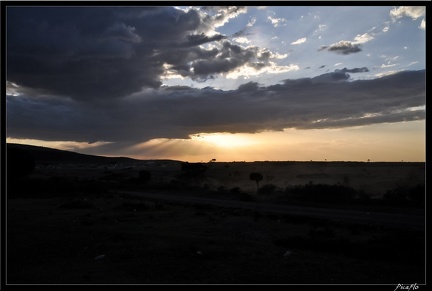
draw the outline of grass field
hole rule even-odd
[[[306,217],[272,214],[256,210],[229,208],[196,203],[174,202],[126,195],[120,190],[147,191],[268,203],[294,203],[318,207],[329,207],[425,214],[421,204],[402,203],[394,204],[382,198],[387,191],[401,185],[408,187],[425,182],[425,163],[392,163],[306,162],[206,163],[205,176],[187,178],[181,170],[181,163],[176,161],[137,161],[125,164],[117,163],[38,163],[30,176],[8,180],[6,224],[6,284],[356,284],[388,284],[392,290],[399,284],[425,284],[425,231],[386,228],[375,224],[358,225]],[[250,172],[262,173],[261,187],[271,183],[277,189],[295,185],[342,185],[348,189],[353,189],[364,196],[335,202],[321,200],[296,199],[282,191],[266,195],[257,194],[256,182],[249,179]],[[149,181],[139,180],[139,170],[152,173]]]
[[[424,247],[424,236],[422,232],[410,232],[364,226],[336,225],[328,222],[294,218],[249,211],[199,205],[185,205],[142,200],[132,197],[114,195],[106,197],[56,198],[34,199],[12,199],[8,201],[7,278],[9,284],[238,284],[392,284],[414,282],[420,284],[425,282]]]

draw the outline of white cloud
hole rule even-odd
[[[318,51],[325,50],[332,51],[339,54],[347,54],[356,53],[362,51],[361,45],[374,39],[374,35],[367,33],[363,33],[365,34],[359,34],[355,37],[353,41],[350,41],[342,40],[336,43],[329,45],[330,46],[325,45],[320,47]]]
[[[426,119],[424,110],[405,110],[409,108],[423,108],[426,99],[425,84],[425,70],[400,73],[382,80],[366,80],[351,82],[345,71],[337,71],[312,78],[289,79],[275,85],[265,86],[252,82],[240,85],[237,90],[219,90],[209,87],[197,89],[186,86],[161,87],[137,93],[133,98],[103,100],[102,106],[87,106],[81,102],[69,102],[22,95],[18,96],[7,96],[8,125],[8,138],[28,138],[42,140],[68,140],[77,142],[100,141],[104,147],[115,147],[127,144],[131,145],[155,138],[187,138],[192,134],[202,132],[254,132],[266,130],[281,130],[285,128],[328,128],[356,126],[377,123]],[[281,66],[271,63],[269,67],[264,67],[262,71],[273,72],[298,69],[298,65]],[[250,67],[251,72],[256,72],[256,68]],[[365,118],[365,113],[369,114],[369,118]]]
[[[269,19],[273,25],[274,27],[285,26],[286,24],[286,19],[282,18],[274,18],[270,16],[266,19]]]
[[[270,56],[270,58],[277,59],[284,59],[289,55],[287,54],[271,53]]]
[[[245,37],[235,37],[237,38],[233,38],[233,40],[239,43],[245,44],[249,44],[251,41]]]
[[[273,62],[269,62],[269,65],[260,69],[257,70],[257,69],[248,65],[245,65],[236,69],[236,70],[232,71],[225,75],[227,78],[232,79],[237,79],[241,77],[246,78],[246,79],[252,76],[257,76],[264,73],[270,74],[274,74],[283,73],[291,71],[296,71],[300,69],[298,65],[291,64],[288,66],[279,66],[277,65]]]
[[[256,17],[253,18],[248,22],[247,27],[251,27],[255,24],[256,20]]]
[[[357,43],[365,43],[375,38],[371,35],[367,33],[365,33],[361,35],[359,34],[354,38],[354,42]]]
[[[22,94],[19,91],[19,86],[15,83],[8,81],[6,81],[6,94],[9,95],[14,96],[18,96]]]
[[[164,80],[175,79],[186,79],[175,71],[175,70],[171,69],[173,68],[173,65],[165,64],[162,66],[164,70],[164,74],[161,76],[161,80],[166,81]]]
[[[307,38],[306,40],[306,37],[302,38],[301,38],[291,43],[292,45],[296,45],[306,42]]]
[[[320,32],[325,31],[327,29],[327,25],[323,24],[319,24],[317,29],[313,32],[313,35],[315,35]]]
[[[423,19],[419,27],[420,29],[425,30],[426,28],[426,26],[425,19]]]
[[[425,15],[425,6],[400,6],[400,7],[392,9],[390,12],[390,14],[393,20],[394,21],[401,18],[405,16],[408,17],[412,18],[414,20],[424,15]]]
[[[389,64],[383,64],[379,67],[382,68],[387,68],[396,66],[396,64],[392,64],[388,63]]]
[[[380,78],[387,76],[390,76],[400,72],[402,71],[395,70],[391,70],[393,71],[389,71],[381,73],[375,74],[375,77]]]

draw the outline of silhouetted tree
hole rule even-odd
[[[249,176],[250,180],[252,180],[256,182],[257,186],[257,190],[259,190],[259,183],[262,179],[263,181],[263,175],[259,173],[251,173]]]

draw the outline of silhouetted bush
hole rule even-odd
[[[224,186],[218,186],[216,190],[217,193],[224,193],[228,192],[227,188]]]
[[[271,195],[276,193],[280,190],[279,189],[276,185],[272,184],[266,184],[262,186],[258,189],[258,194],[265,195]]]
[[[181,178],[197,180],[204,178],[207,170],[207,166],[202,163],[193,163],[183,162],[181,166],[181,172],[182,172],[180,176]]]
[[[425,185],[419,185],[413,186],[399,185],[392,189],[386,191],[386,192],[383,196],[383,200],[391,204],[401,206],[407,205],[422,206],[424,205],[425,197]]]
[[[254,197],[251,195],[247,193],[240,193],[238,196],[238,200],[240,201],[247,202],[251,202],[256,201],[255,197]]]
[[[310,184],[302,185],[290,186],[285,189],[285,192],[294,197],[300,200],[306,200],[324,202],[341,202],[346,201],[353,198],[357,195],[357,191],[355,189],[339,184],[330,185],[328,184],[318,184],[308,183]]]
[[[234,196],[237,200],[246,202],[250,202],[255,201],[255,198],[251,195],[243,191],[238,187],[235,187],[230,190],[231,194],[234,194]]]
[[[238,187],[234,187],[232,188],[228,191],[232,194],[238,194],[242,193],[242,190]]]

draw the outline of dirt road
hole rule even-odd
[[[326,208],[307,207],[301,206],[280,205],[256,202],[247,202],[227,200],[206,198],[178,195],[159,193],[136,192],[128,191],[120,191],[119,194],[124,194],[147,198],[172,201],[184,203],[197,204],[205,204],[230,208],[241,208],[245,209],[256,210],[262,213],[270,213],[310,217],[314,217],[333,221],[362,224],[379,225],[392,228],[410,230],[425,230],[425,216],[420,215],[376,212],[371,212],[352,210],[346,210]]]

